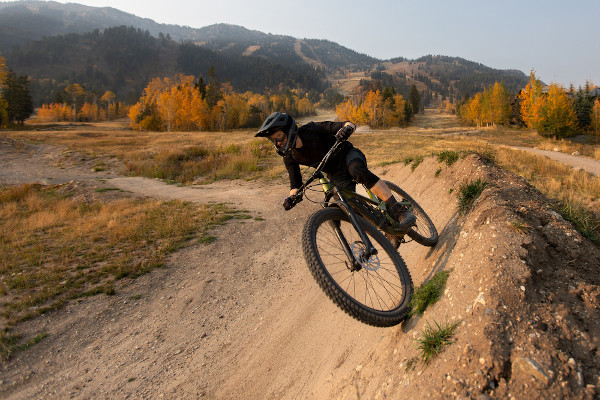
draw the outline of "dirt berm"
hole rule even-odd
[[[433,250],[410,242],[399,247],[417,287],[441,270],[451,271],[443,297],[422,315],[393,328],[375,328],[360,324],[336,308],[320,290],[306,267],[299,242],[304,220],[318,207],[306,200],[288,213],[280,210],[287,187],[247,182],[223,182],[212,185],[178,188],[144,178],[116,178],[107,183],[140,195],[164,198],[182,198],[192,201],[230,201],[263,219],[232,222],[214,231],[219,240],[209,245],[194,245],[173,255],[166,269],[156,270],[117,290],[117,295],[94,297],[28,323],[24,329],[31,334],[43,330],[49,334],[45,340],[2,366],[2,398],[136,398],[297,399],[544,398],[598,398],[600,367],[600,252],[549,206],[547,200],[525,181],[472,155],[448,167],[429,157],[412,172],[411,167],[398,164],[376,169],[377,174],[405,188],[431,216],[440,233],[440,242]],[[409,362],[419,355],[415,341],[426,326],[459,321],[454,342],[429,364]],[[482,178],[489,184],[468,214],[459,214],[457,194],[462,183]]]

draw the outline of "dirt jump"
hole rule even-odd
[[[72,180],[120,188],[132,195],[199,202],[228,202],[261,218],[231,221],[211,232],[219,239],[209,244],[194,244],[171,255],[166,268],[155,270],[116,290],[114,296],[96,295],[26,322],[22,328],[25,333],[48,332],[48,338],[0,365],[0,397],[10,399],[72,398],[345,399],[424,398],[471,399],[598,398],[600,379],[600,251],[548,206],[548,201],[523,179],[502,170],[473,154],[448,167],[429,157],[413,171],[410,166],[395,164],[375,169],[376,173],[406,190],[422,205],[436,225],[441,239],[433,249],[409,242],[398,249],[408,266],[416,288],[442,270],[451,272],[442,298],[419,317],[412,318],[393,328],[374,328],[356,321],[337,308],[320,290],[306,266],[299,243],[305,219],[320,206],[305,200],[287,213],[280,207],[288,186],[262,182],[224,181],[208,185],[177,187],[155,180],[102,174],[103,182],[89,172],[54,170],[47,163],[43,179]],[[16,153],[14,143],[5,142],[2,157],[2,184],[40,179],[25,167],[42,165],[51,147],[32,147]],[[459,323],[452,343],[430,363],[412,362],[419,353],[415,342],[425,327],[449,322]],[[489,183],[470,211],[459,213],[457,193],[462,184],[480,178]],[[7,173],[9,164],[19,175]]]

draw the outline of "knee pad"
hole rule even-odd
[[[368,169],[366,165],[363,160],[359,159],[353,159],[348,165],[348,171],[351,176],[359,183],[363,184],[369,189],[375,185],[379,179],[379,178],[370,171]]]

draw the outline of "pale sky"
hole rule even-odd
[[[400,56],[412,59],[429,54],[461,57],[496,69],[518,69],[527,74],[534,68],[538,77],[546,83],[555,82],[567,87],[572,83],[577,87],[588,80],[600,86],[600,0],[506,0],[502,1],[480,0],[387,0],[358,1],[354,0],[209,0],[82,0],[73,2],[98,7],[108,6],[161,23],[183,25],[199,28],[217,23],[233,24],[268,33],[287,35],[298,38],[327,39],[359,52],[381,59],[387,59]]]

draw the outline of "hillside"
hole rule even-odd
[[[207,78],[209,69],[214,67],[221,82],[230,81],[236,90],[262,92],[266,89],[278,88],[282,84],[286,87],[321,91],[325,90],[325,76],[305,63],[287,66],[261,57],[220,53],[188,43],[180,44],[166,38],[155,38],[145,30],[122,26],[106,29],[102,32],[96,30],[90,33],[61,35],[28,42],[5,55],[8,66],[20,74],[27,74],[32,78],[31,89],[36,104],[54,102],[54,93],[61,90],[70,82],[84,83],[88,90],[101,94],[108,90],[115,92],[119,98],[130,103],[137,101],[143,89],[152,78],[159,76],[169,76],[181,73]]]
[[[160,24],[148,19],[135,16],[110,7],[92,7],[74,3],[63,4],[53,1],[15,1],[0,3],[0,52],[10,51],[14,45],[22,45],[31,40],[39,40],[45,37],[73,33],[83,33],[90,32],[96,29],[102,30],[109,27],[122,26],[133,26],[148,32],[157,38],[160,33],[169,35],[176,41],[198,40],[197,30],[192,28],[166,24]]]
[[[129,26],[149,32],[153,37],[166,36],[176,42],[192,42],[226,54],[239,56],[250,51],[256,55],[288,65],[303,61],[293,48],[298,39],[288,36],[267,34],[257,31],[252,31],[240,26],[224,24],[218,24],[196,29],[176,25],[162,24],[108,7],[100,8],[71,3],[66,4],[50,1],[21,1],[17,2],[0,3],[0,52],[5,53],[13,49],[14,44],[21,46],[32,40],[40,40],[46,37],[72,33],[83,34],[97,29],[101,31],[108,27]],[[358,53],[332,42],[312,39],[303,41],[302,46],[309,57],[320,57],[320,61],[329,68],[352,65],[363,68],[369,67],[378,60]]]
[[[322,91],[331,86],[345,95],[353,93],[358,87],[375,88],[394,87],[398,93],[406,94],[413,83],[426,99],[461,101],[495,82],[503,81],[509,90],[515,94],[527,84],[527,76],[521,71],[495,69],[456,57],[427,55],[413,61],[400,57],[389,60],[379,60],[326,40],[269,34],[230,24],[216,24],[198,29],[158,23],[110,8],[101,8],[53,2],[21,1],[0,4],[0,51],[7,58],[8,66],[18,73],[32,76],[32,91],[36,104],[53,101],[55,92],[69,82],[81,83],[97,93],[112,89],[122,101],[131,102],[138,97],[148,80],[156,76],[183,73],[206,77],[209,68],[213,65],[221,81],[230,81],[237,90],[278,91],[283,87]]]

